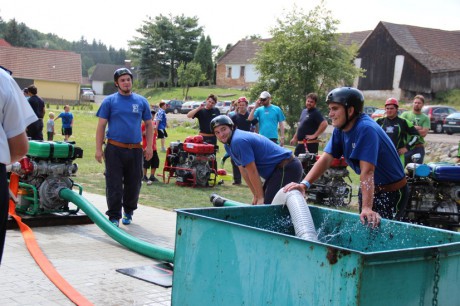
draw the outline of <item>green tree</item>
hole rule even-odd
[[[4,35],[4,39],[8,42],[13,46],[18,47],[24,47],[31,48],[36,47],[36,38],[27,26],[23,23],[17,23],[15,19],[11,19],[7,24]]]
[[[198,26],[198,17],[172,16],[166,16],[160,15],[152,19],[149,17],[137,31],[142,36],[129,42],[134,56],[139,64],[140,69],[144,72],[142,78],[155,78],[160,75],[168,78],[168,83],[170,86],[175,83],[177,78],[176,73],[177,68],[181,62],[187,63],[192,61],[198,44],[198,40],[202,33],[202,27]],[[167,69],[168,74],[164,75],[164,69]],[[152,66],[150,68],[145,66]]]
[[[186,64],[186,63],[182,62],[179,66],[177,70],[178,77],[178,81],[181,86],[183,90],[184,101],[187,99],[188,93],[190,86],[198,85],[202,82],[206,80],[206,76],[203,72],[199,63],[193,61]]]
[[[214,65],[212,57],[212,45],[211,40],[209,36],[206,38],[202,35],[199,43],[196,50],[193,61],[200,64],[202,70],[205,74],[208,81],[212,83],[214,79]]]
[[[282,107],[285,113],[288,125],[294,127],[305,102],[305,95],[310,92],[317,92],[322,98],[328,90],[340,84],[352,84],[354,78],[363,72],[352,63],[357,51],[357,47],[347,47],[339,44],[336,29],[338,21],[332,18],[329,11],[324,8],[324,4],[322,3],[306,14],[301,10],[295,8],[282,19],[279,19],[277,25],[271,30],[272,40],[261,43],[261,50],[255,58],[255,65],[260,74],[259,81],[251,90],[251,97],[255,98],[261,91],[268,90],[274,97],[274,103]],[[289,131],[294,134],[294,128]],[[318,103],[320,107],[324,103]]]

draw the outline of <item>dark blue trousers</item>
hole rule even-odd
[[[108,143],[105,150],[106,180],[106,194],[108,209],[106,213],[110,219],[120,219],[122,215],[121,209],[123,208],[126,213],[131,213],[137,208],[137,204],[141,187],[141,182],[143,174],[143,150],[139,148],[133,149],[121,148]]]

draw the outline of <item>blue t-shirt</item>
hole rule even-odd
[[[141,126],[141,122],[152,118],[148,101],[143,97],[134,93],[128,96],[121,95],[117,91],[117,93],[107,96],[103,101],[96,115],[98,117],[108,120],[107,138],[124,143],[139,143],[142,141]]]
[[[245,166],[252,162],[255,162],[257,170],[262,178],[267,179],[269,178],[277,165],[283,160],[291,157],[293,152],[276,144],[267,138],[258,134],[253,133],[237,129],[234,130],[230,145],[225,144],[224,146],[226,151],[230,156],[235,164],[238,166]]]
[[[63,112],[59,114],[57,118],[61,118],[62,120],[62,127],[65,128],[69,128],[73,127],[71,125],[73,118],[73,114],[69,112]]]
[[[403,168],[396,150],[391,140],[377,123],[365,114],[361,114],[355,124],[350,131],[346,132],[335,128],[331,138],[325,147],[324,151],[331,154],[334,158],[339,158],[343,155],[350,167],[359,175],[361,171],[359,167],[359,161],[362,160],[375,165],[374,185],[384,185],[396,182],[400,180],[405,176]]]
[[[162,130],[166,129],[167,123],[166,112],[162,109],[160,108],[156,116],[156,120],[158,121],[158,130]]]
[[[259,134],[271,139],[278,139],[278,123],[285,121],[285,117],[282,111],[278,106],[274,105],[270,105],[267,107],[263,106],[256,109],[254,113],[254,118],[258,120],[259,124]]]

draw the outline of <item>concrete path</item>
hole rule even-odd
[[[43,252],[61,275],[81,294],[95,305],[171,305],[171,288],[167,289],[156,285],[121,274],[116,269],[151,265],[160,262],[131,251],[110,238],[94,224],[88,225],[43,227],[32,229]],[[29,253],[19,230],[8,230],[2,264],[0,268],[0,305],[16,306],[35,305],[74,305],[61,291],[54,286],[42,272]],[[174,249],[176,214],[172,212],[140,205],[134,215],[132,224],[128,226],[120,225],[123,230],[136,237],[162,247]],[[102,212],[105,213],[106,205],[105,197],[84,192],[84,197]]]

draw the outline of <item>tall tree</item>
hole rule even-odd
[[[31,48],[36,47],[36,38],[27,26],[23,23],[17,23],[15,19],[11,19],[7,24],[4,35],[4,39],[8,42],[13,46],[18,47],[24,47]]]
[[[293,127],[305,102],[305,95],[310,92],[316,92],[323,98],[326,91],[340,84],[351,84],[354,78],[362,73],[360,69],[354,66],[353,61],[357,50],[356,46],[350,48],[339,44],[336,29],[338,21],[332,18],[330,11],[326,10],[323,2],[307,14],[294,7],[292,12],[286,14],[285,19],[279,19],[277,25],[271,31],[272,41],[262,43],[261,50],[255,58],[255,65],[260,74],[259,82],[251,89],[253,98],[263,90],[267,90],[274,95],[274,102],[284,109],[289,126]]]
[[[214,66],[212,56],[212,45],[211,40],[208,35],[206,39],[203,34],[201,37],[194,56],[194,62],[199,63],[203,72],[205,75],[207,80],[212,83],[214,78]]]
[[[168,78],[168,84],[171,85],[175,83],[177,78],[176,73],[177,68],[180,62],[188,63],[192,60],[198,44],[198,40],[202,32],[202,27],[198,26],[198,17],[172,16],[166,16],[160,15],[152,19],[149,17],[137,31],[142,36],[130,41],[130,45],[139,65],[140,69],[147,73],[141,77],[154,78],[163,73],[164,68],[167,68],[168,76],[161,75]],[[154,61],[156,63],[155,68],[150,68],[144,66],[146,65],[152,65]]]

